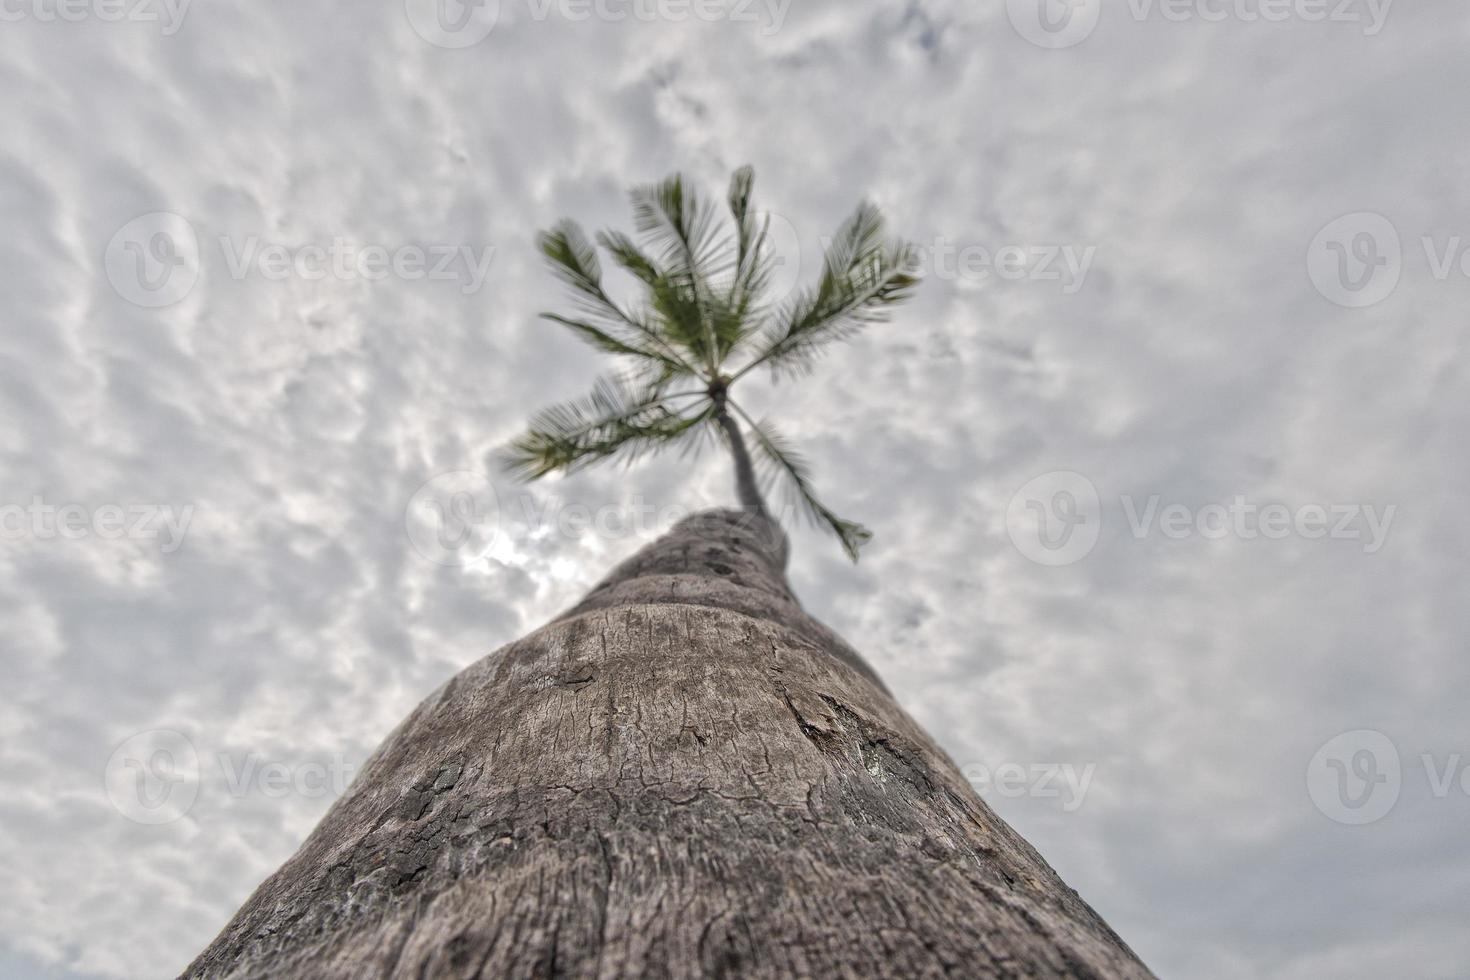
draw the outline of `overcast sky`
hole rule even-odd
[[[808,607],[855,643],[981,792],[1162,976],[1289,980],[1463,977],[1468,962],[1470,603],[1465,601],[1470,213],[1470,13],[1459,0],[1110,1],[888,0],[874,2],[500,0],[466,11],[425,2],[91,0],[0,3],[0,413],[0,620],[5,678],[0,713],[0,976],[159,977],[177,972],[306,836],[343,780],[416,701],[464,666],[547,620],[681,511],[732,499],[726,461],[668,459],[519,489],[489,470],[488,455],[539,405],[589,388],[599,357],[534,318],[559,295],[534,255],[534,231],[570,214],[592,227],[628,225],[625,188],[679,170],[719,194],[734,167],[750,162],[794,274],[813,275],[824,236],[866,195],[925,250],[926,285],[898,317],[837,351],[807,383],[752,391],[753,407],[785,419],[836,508],[877,536],[855,568],[828,537],[798,531],[790,577]],[[479,562],[444,563],[409,508],[420,488],[453,471],[490,472],[497,506]]]

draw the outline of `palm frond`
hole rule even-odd
[[[781,312],[774,330],[758,354],[736,376],[742,375],[760,364],[767,364],[776,376],[787,374],[798,375],[809,371],[825,345],[851,336],[868,324],[886,320],[892,306],[908,298],[919,281],[917,253],[908,242],[884,239],[882,213],[873,205],[865,202],[841,227],[826,251],[821,278],[815,288],[804,291]]]
[[[556,275],[572,290],[575,299],[590,313],[598,317],[615,321],[628,321],[628,316],[607,295],[602,286],[602,272],[599,259],[595,249],[580,226],[568,220],[538,234],[537,243]]]
[[[567,328],[596,349],[609,353],[626,355],[652,364],[660,374],[666,374],[671,377],[689,373],[686,365],[651,345],[641,342],[641,338],[631,337],[622,340],[607,330],[585,320],[567,317],[551,313],[541,313],[542,318]]]
[[[737,303],[732,303],[728,295],[717,294],[710,297],[706,314],[710,332],[714,338],[717,364],[722,364],[731,353],[742,345],[753,332],[748,301],[742,299]]]
[[[682,175],[675,175],[655,184],[637,188],[631,193],[636,228],[649,246],[657,249],[663,274],[661,284],[650,284],[655,291],[655,307],[666,318],[669,334],[714,372],[737,339],[730,331],[730,317],[723,315],[715,298],[714,282],[726,275],[732,264],[729,240],[720,234],[711,205],[692,190],[686,188]]]
[[[674,175],[658,183],[635,188],[631,194],[635,226],[648,244],[659,250],[659,258],[670,273],[706,278],[715,272],[711,263],[720,243],[711,206],[695,192],[686,190],[682,175]]]
[[[739,168],[732,175],[727,196],[727,201],[738,231],[738,241],[739,257],[743,259],[749,249],[754,217],[750,209],[754,178],[753,168],[747,165]]]
[[[662,274],[652,259],[643,253],[628,235],[623,233],[609,230],[598,233],[597,242],[610,253],[622,268],[632,274],[645,284],[652,285]]]
[[[711,361],[710,326],[705,303],[694,279],[687,275],[664,274],[648,285],[649,308],[652,320],[671,344],[690,354],[696,362],[709,367]]]
[[[858,560],[860,548],[872,538],[871,532],[861,524],[838,517],[815,495],[806,461],[774,427],[768,420],[756,422],[736,406],[737,410],[752,429],[758,459],[770,482],[784,478],[790,494],[810,521],[826,527],[837,537],[844,551],[854,563]]]
[[[751,210],[754,175],[752,167],[746,166],[736,171],[732,178],[727,199],[736,230],[736,261],[724,307],[725,317],[739,325],[740,330],[731,332],[729,345],[732,349],[754,332],[749,320],[771,278],[772,270],[768,246],[769,216],[763,219]]]
[[[694,368],[651,326],[640,317],[625,310],[609,297],[602,284],[602,269],[596,250],[576,222],[564,221],[538,236],[538,244],[556,275],[570,288],[583,316],[567,317],[545,312],[542,317],[571,329],[582,339],[603,351],[654,360],[671,373],[694,374]]]
[[[547,408],[534,416],[526,433],[514,440],[500,454],[509,470],[530,481],[555,472],[573,472],[589,464],[616,456],[631,460],[647,452],[676,442],[709,418],[710,409],[696,404],[692,415],[672,410],[660,385],[637,387],[621,376],[600,379],[589,396]]]

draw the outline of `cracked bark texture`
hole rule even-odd
[[[858,653],[802,610],[784,577],[784,535],[759,514],[719,511],[694,516],[617,568],[578,605],[537,631],[473,664],[426,699],[391,733],[297,853],[261,886],[185,973],[187,977],[434,978],[567,977],[1149,977],[1147,969],[1080,897],[972,791],[950,760],[898,705]]]

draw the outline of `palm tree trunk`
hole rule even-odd
[[[530,635],[474,663],[427,698],[385,741],[298,852],[258,889],[185,975],[214,978],[820,977],[1145,978],[1150,974],[1118,937],[972,790],[949,759],[896,703],[858,653],[800,608],[769,540],[739,511],[695,515],[619,567],[577,606]]]
[[[738,498],[742,507],[755,514],[766,515],[765,505],[756,480],[750,458],[737,422],[721,406],[717,414],[717,418],[726,436],[734,462]]]

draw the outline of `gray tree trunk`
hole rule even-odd
[[[476,662],[427,698],[386,740],[294,857],[261,885],[221,934],[185,971],[188,977],[432,978],[571,977],[1149,977],[1123,941],[971,789],[948,758],[897,704],[857,652],[802,610],[788,586],[774,545],[781,531],[746,511],[696,515],[619,567],[574,608],[532,634]]]
[[[761,515],[766,514],[764,503],[744,441],[737,422],[721,408],[717,418],[726,437],[734,462],[737,497],[743,509]]]

